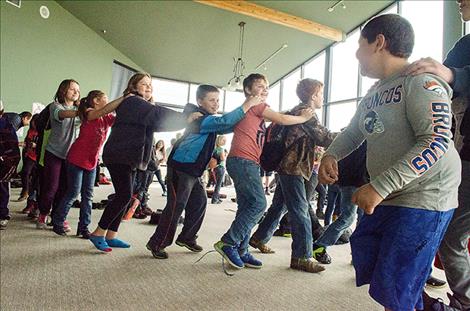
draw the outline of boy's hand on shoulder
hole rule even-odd
[[[300,116],[302,116],[305,120],[306,121],[312,118],[314,114],[314,110],[311,108],[306,108],[301,111]]]
[[[422,58],[416,61],[409,65],[405,72],[407,74],[416,75],[424,73],[429,73],[434,74],[442,78],[448,83],[452,83],[454,79],[453,72],[449,68],[437,61],[429,57],[425,58]]]
[[[203,116],[203,114],[199,112],[194,112],[192,113],[191,113],[187,119],[187,123],[190,123],[199,118]]]
[[[257,95],[258,96],[249,96],[245,101],[243,104],[244,110],[245,112],[251,108],[252,107],[260,104],[261,102],[261,97]]]
[[[351,201],[364,211],[367,215],[371,215],[374,211],[377,205],[381,203],[383,199],[377,191],[369,184],[364,185],[357,190],[353,195]]]

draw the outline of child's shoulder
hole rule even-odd
[[[452,89],[445,80],[438,76],[433,74],[427,73],[424,73],[416,75],[409,75],[405,76],[405,90],[412,93],[417,94],[437,95],[440,97],[452,97]]]

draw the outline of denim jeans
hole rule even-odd
[[[260,172],[260,168],[258,164],[253,161],[237,157],[229,157],[227,161],[227,169],[229,174],[233,179],[236,192],[238,207],[235,218],[228,230],[221,239],[224,243],[238,247],[240,255],[244,255],[248,250],[248,244],[251,231],[261,218],[263,214],[267,204],[262,183],[259,176]]]
[[[80,212],[78,231],[82,231],[87,230],[91,220],[92,203],[93,195],[93,190],[95,178],[96,168],[89,171],[70,163],[67,163],[67,189],[65,194],[52,217],[53,225],[58,227],[62,227],[72,205],[80,193],[81,197]]]
[[[292,243],[292,258],[308,258],[312,257],[312,235],[311,222],[308,203],[306,199],[305,185],[305,181],[302,176],[284,175],[280,175],[280,182],[277,186],[273,199],[272,204],[267,213],[264,219],[253,236],[263,243],[267,243],[271,238],[279,223],[280,219],[287,209],[289,213],[289,218],[293,242]]]
[[[341,191],[339,186],[335,184],[328,186],[327,201],[327,207],[325,213],[325,219],[324,223],[325,225],[329,225],[330,224],[332,220],[332,216],[334,212],[337,208],[337,205],[339,205],[341,201]]]
[[[355,192],[357,188],[353,186],[345,186],[340,188],[341,195],[341,199],[340,206],[341,212],[338,218],[332,223],[328,226],[326,230],[318,239],[315,243],[316,245],[327,247],[335,244],[345,230],[350,227],[353,223],[356,216],[357,210],[357,205],[353,204],[351,201],[353,193]]]
[[[225,167],[221,166],[218,166],[215,168],[216,182],[214,190],[212,197],[212,202],[213,202],[217,201],[220,197],[220,190],[224,179],[225,173]]]
[[[167,189],[165,185],[165,181],[162,178],[161,173],[161,169],[159,169],[161,168],[157,169],[154,173],[157,178],[158,181],[161,186],[162,189],[165,194],[167,191]]]

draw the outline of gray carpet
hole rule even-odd
[[[193,263],[202,255],[192,253],[175,245],[168,248],[170,259],[157,261],[144,246],[155,228],[146,221],[133,219],[122,224],[119,237],[132,243],[131,249],[114,249],[110,255],[97,252],[90,242],[73,236],[61,237],[48,230],[35,230],[35,224],[19,213],[26,203],[11,202],[12,218],[6,230],[0,233],[1,268],[0,309],[5,310],[383,310],[380,306],[369,298],[366,287],[355,288],[353,268],[350,264],[349,245],[336,246],[329,249],[334,262],[321,274],[310,274],[289,269],[290,238],[274,237],[270,244],[277,252],[268,255],[253,251],[254,255],[263,261],[264,267],[260,270],[246,269],[234,271],[235,275],[231,277],[225,275],[222,270],[220,255],[211,252],[198,263]],[[237,205],[227,200],[221,205],[208,205],[206,217],[198,241],[208,251],[225,231],[234,217]],[[165,200],[161,195],[161,189],[154,183],[151,188],[151,205],[152,209],[163,208]],[[95,202],[105,198],[112,190],[112,186],[101,186],[95,189]],[[74,231],[78,222],[78,209],[73,208],[68,218]],[[93,210],[92,230],[97,223],[102,211]],[[19,189],[12,189],[12,199],[18,198]],[[233,196],[233,189],[223,187],[223,192]],[[443,297],[446,289],[430,292]]]

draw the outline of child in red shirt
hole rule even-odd
[[[79,116],[82,122],[79,136],[72,145],[67,156],[67,189],[66,193],[52,216],[53,230],[57,235],[66,235],[67,226],[64,225],[68,213],[72,205],[79,193],[81,194],[80,213],[77,235],[85,239],[89,239],[90,234],[88,227],[91,221],[91,216],[93,192],[97,162],[99,153],[107,136],[108,130],[113,124],[115,119],[115,115],[109,113],[116,109],[122,101],[122,97],[108,104],[108,99],[105,93],[98,90],[94,90],[89,93],[87,97],[81,99],[78,111]]]

